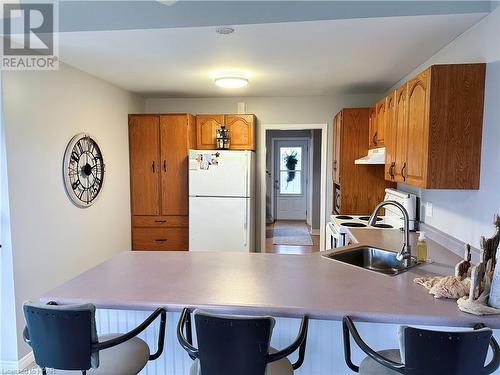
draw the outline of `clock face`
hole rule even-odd
[[[66,148],[63,170],[66,190],[71,200],[78,206],[83,207],[87,207],[93,204],[98,195],[101,191],[104,179],[104,163],[101,151],[96,141],[89,134],[81,133],[73,137]]]

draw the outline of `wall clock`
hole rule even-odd
[[[80,207],[87,207],[93,204],[98,196],[103,186],[105,167],[103,157],[100,148],[95,139],[88,134],[81,133],[74,136],[68,144],[65,152],[63,166],[63,171],[65,187],[68,195],[74,204]]]

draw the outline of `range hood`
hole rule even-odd
[[[380,147],[382,148],[377,148],[368,150],[368,155],[359,159],[355,160],[355,164],[385,164],[385,147]]]

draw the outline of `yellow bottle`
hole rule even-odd
[[[420,233],[419,231],[419,235],[417,243],[417,261],[419,262],[423,262],[427,261],[427,245],[425,239],[425,232],[421,231]]]

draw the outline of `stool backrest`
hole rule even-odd
[[[199,356],[202,375],[264,375],[266,370],[268,350],[275,321],[270,317],[247,317],[224,315],[216,315],[196,310],[194,313]]]
[[[483,328],[475,331],[449,332],[432,331],[428,330],[406,327],[404,331],[405,365],[405,374],[412,375],[438,375],[449,374],[460,375],[483,374],[487,352],[492,334],[492,330],[488,328]]]
[[[68,370],[87,370],[98,365],[98,352],[92,352],[92,344],[98,341],[95,322],[95,306],[91,304],[75,305],[49,305],[27,302],[23,306],[29,339],[29,343],[32,348],[37,365],[43,368],[50,368]]]

